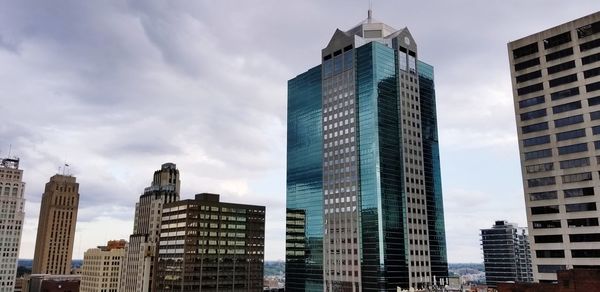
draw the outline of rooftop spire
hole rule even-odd
[[[372,0],[369,0],[368,19],[367,17],[368,23],[371,23],[372,19]]]

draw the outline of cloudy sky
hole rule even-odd
[[[32,258],[41,196],[45,182],[67,161],[80,184],[81,196],[74,255],[81,259],[85,250],[112,239],[127,238],[133,227],[134,205],[144,187],[150,183],[153,171],[169,160],[177,164],[182,178],[182,198],[190,198],[197,192],[221,192],[222,200],[267,205],[266,260],[284,259],[286,81],[318,63],[322,49],[336,28],[348,29],[365,19],[368,1],[279,1],[275,0],[221,1],[0,1],[0,156],[6,156],[11,144],[12,154],[20,157],[26,183],[26,217],[20,258]],[[600,10],[600,1],[523,0],[374,1],[374,17],[398,28],[408,26],[418,43],[421,59],[435,66],[449,262],[482,262],[477,232],[500,218],[526,225],[506,46],[507,42]]]

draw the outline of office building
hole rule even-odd
[[[265,207],[221,202],[218,194],[197,194],[193,200],[183,200],[165,205],[163,210],[156,268],[155,291],[262,291],[263,285],[265,223]]]
[[[74,176],[62,174],[56,174],[50,178],[50,182],[46,183],[45,190],[42,197],[33,263],[32,274],[68,275],[71,271],[72,257],[79,201],[79,186]]]
[[[38,274],[27,275],[24,282],[23,291],[30,292],[79,292],[81,275],[60,275]]]
[[[436,117],[433,67],[418,60],[417,43],[407,28],[398,30],[373,19],[369,10],[368,19],[347,31],[337,30],[321,53],[322,63],[288,81],[287,192],[286,248],[286,291],[394,291],[398,288],[422,287],[447,276],[447,265]]]
[[[533,276],[530,247],[526,228],[520,228],[515,224],[504,221],[496,221],[492,229],[481,229],[481,245],[483,250],[485,271],[486,283],[489,287],[496,288],[498,283],[510,281],[517,282],[533,282]]]
[[[165,204],[179,200],[180,185],[179,172],[174,163],[166,163],[161,166],[161,169],[154,172],[153,179],[151,185],[145,189],[139,200],[136,204],[134,222],[133,234],[130,236],[125,257],[123,263],[120,287],[120,292],[146,292],[151,291],[154,268],[156,246],[159,236],[162,209]]]
[[[23,181],[23,171],[19,167],[19,158],[6,158],[1,160],[0,169],[0,292],[12,292],[15,285],[15,281],[17,270],[17,263],[21,239],[24,216],[24,203],[25,205],[24,192],[25,184]]]
[[[119,292],[120,275],[122,260],[125,254],[125,247],[127,242],[123,240],[108,241],[107,246],[99,246],[95,248],[87,250],[84,255],[81,277],[80,292]]]
[[[600,13],[595,13],[584,17],[514,41],[508,44],[518,136],[529,231],[532,242],[532,252],[534,268],[534,280],[539,281],[556,281],[556,271],[574,268],[600,268],[600,232],[598,206],[600,199],[599,153],[600,147],[600,67]]]

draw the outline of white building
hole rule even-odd
[[[12,292],[15,284],[16,272],[24,218],[24,206],[25,202],[24,195],[24,190],[25,184],[22,180],[23,172],[19,167],[19,158],[2,159],[0,166],[0,292]]]
[[[88,250],[84,253],[84,257],[81,277],[80,292],[118,292],[120,284],[120,275],[122,260],[125,254],[125,250],[126,240],[119,241],[109,241],[107,246],[101,246]]]

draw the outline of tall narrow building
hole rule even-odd
[[[433,76],[433,67],[418,60],[417,44],[407,28],[398,30],[373,19],[370,11],[367,19],[348,31],[336,30],[328,44],[321,52],[322,63],[288,82],[287,212],[286,233],[286,291],[396,291],[396,287],[423,287],[447,276],[447,267]]]
[[[24,203],[25,205],[24,192],[25,184],[23,181],[23,171],[19,167],[19,158],[6,158],[1,160],[0,169],[0,292],[6,292],[13,291],[17,269],[17,260],[18,260],[24,217]]]
[[[57,174],[50,178],[50,181],[46,184],[41,203],[34,258],[33,262],[32,273],[37,274],[68,275],[71,271],[72,257],[79,201],[79,186],[74,176]]]
[[[146,292],[151,291],[154,271],[155,253],[159,236],[162,209],[164,204],[170,203],[179,200],[180,183],[179,176],[179,172],[174,163],[166,163],[161,166],[161,169],[154,172],[153,180],[150,186],[145,189],[136,205],[134,223],[133,233],[130,237],[129,243],[123,263],[120,287],[120,292]]]
[[[481,229],[481,245],[483,250],[485,271],[486,283],[490,288],[497,288],[497,283],[510,281],[515,282],[533,282],[533,277],[530,247],[526,228],[519,227],[515,224],[504,221],[496,221],[492,229]]]
[[[587,16],[514,41],[508,44],[518,136],[529,231],[532,244],[535,281],[556,281],[556,271],[574,268],[600,268],[600,233],[598,205],[600,201],[600,93],[600,11]]]

